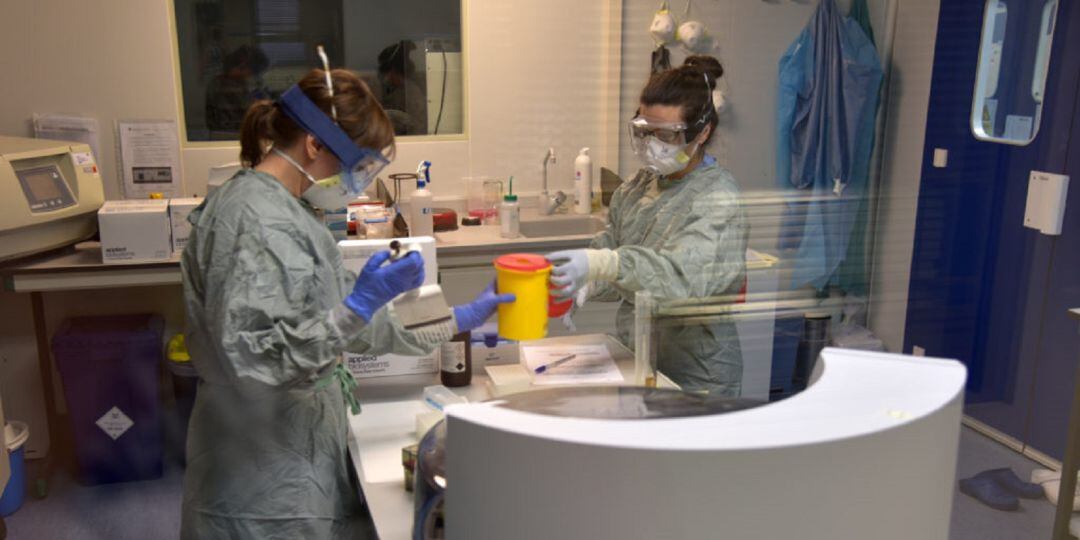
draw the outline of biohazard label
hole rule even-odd
[[[131,418],[115,406],[96,421],[96,425],[114,440],[116,440],[130,429],[134,424]]]

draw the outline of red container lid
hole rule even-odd
[[[544,257],[540,255],[527,254],[509,254],[498,257],[494,262],[496,267],[521,272],[534,272],[546,269],[551,267],[551,263]]]

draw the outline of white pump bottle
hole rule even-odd
[[[591,214],[593,185],[592,180],[592,163],[589,154],[589,148],[582,148],[574,163],[575,177],[574,176],[575,196],[574,209],[576,214]]]

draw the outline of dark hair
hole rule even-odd
[[[248,45],[242,45],[226,55],[223,60],[223,65],[224,71],[245,67],[249,69],[255,74],[262,74],[269,66],[269,60],[266,55],[260,48]]]
[[[403,40],[383,49],[377,57],[378,71],[381,74],[392,72],[410,76],[415,72],[415,65],[409,55],[416,49],[416,45],[413,41]]]
[[[394,150],[394,136],[393,125],[367,85],[353,72],[341,69],[331,70],[334,95],[333,101],[337,115],[337,123],[353,141],[362,146],[378,150],[389,149],[392,157]],[[254,167],[261,162],[269,145],[290,146],[307,133],[281,110],[275,101],[267,100],[258,100],[251,105],[244,116],[240,131],[241,161],[246,167]],[[331,115],[330,98],[323,69],[312,69],[297,84],[308,98],[327,115]]]
[[[686,58],[682,66],[658,72],[652,75],[641,94],[640,103],[644,105],[665,105],[681,107],[683,120],[688,126],[686,135],[690,141],[704,130],[705,126],[711,126],[710,139],[715,131],[718,119],[711,93],[716,87],[717,81],[724,73],[723,67],[717,59],[704,55],[694,55]]]

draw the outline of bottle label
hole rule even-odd
[[[520,228],[520,214],[516,208],[511,208],[503,207],[500,212],[500,231],[502,236],[510,238],[515,237],[519,234]]]
[[[440,353],[441,371],[449,373],[464,373],[466,369],[466,359],[465,342],[452,341],[443,343],[440,348]]]

